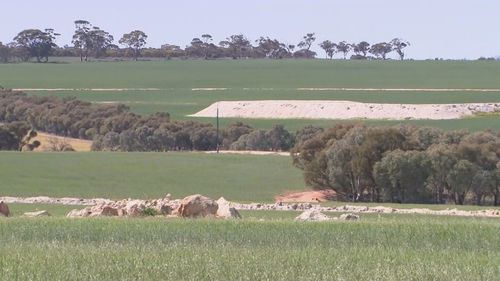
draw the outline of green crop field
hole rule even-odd
[[[234,61],[228,60],[210,61],[196,60],[180,61],[141,62],[56,63],[42,64],[3,64],[0,69],[3,87],[50,88],[140,88],[187,89],[203,87],[250,88],[272,88],[293,89],[301,87],[335,87],[390,88],[500,88],[500,62],[422,61],[336,61],[316,60],[242,60]]]
[[[356,222],[298,223],[285,219],[229,221],[142,219],[26,219],[20,218],[0,219],[0,280],[205,280],[408,280],[497,280],[500,275],[500,221],[496,219],[448,218],[424,216],[367,216]]]
[[[276,156],[222,155],[199,153],[32,153],[0,152],[0,196],[41,196],[94,198],[99,197],[116,199],[129,198],[159,198],[170,192],[175,198],[200,193],[216,199],[222,196],[230,200],[241,201],[273,201],[275,195],[288,190],[299,190],[304,188],[301,172],[292,166],[290,157]]]
[[[128,104],[133,111],[143,114],[165,111],[170,113],[174,119],[192,119],[187,117],[215,102],[223,100],[343,100],[386,103],[445,103],[500,102],[500,66],[500,62],[420,61],[393,62],[365,61],[286,60],[199,61],[112,62],[78,63],[72,62],[45,64],[18,64],[0,65],[0,85],[11,88],[76,89],[65,91],[28,91],[38,95],[75,96],[81,99],[94,102],[118,102]],[[413,124],[435,126],[447,129],[467,128],[471,130],[500,127],[500,116],[482,116],[459,120],[433,121],[429,120],[405,121]],[[327,126],[340,121],[332,120],[284,120],[244,119],[243,121],[259,128],[267,128],[279,123],[294,131],[308,124]],[[297,88],[374,88],[419,89],[458,89],[452,92],[420,91],[413,92],[397,91],[304,91]],[[370,124],[396,124],[400,121],[380,121],[358,120]],[[131,89],[135,88],[158,88],[158,91],[118,91],[118,89]],[[459,89],[499,89],[493,92],[466,92]],[[192,91],[193,88],[228,88],[223,91]],[[116,91],[85,91],[80,88],[111,89]],[[232,118],[222,120],[222,126],[239,119]],[[214,122],[211,118],[196,118],[201,121]]]

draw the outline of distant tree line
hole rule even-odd
[[[230,58],[234,59],[249,58],[265,58],[274,59],[297,58],[315,58],[317,54],[311,49],[316,40],[315,33],[309,33],[303,36],[302,40],[296,44],[290,44],[265,36],[261,37],[253,42],[245,36],[241,34],[232,35],[215,44],[214,39],[210,34],[204,34],[199,37],[193,38],[189,45],[184,48],[170,44],[165,44],[158,48],[145,48],[148,37],[146,33],[140,30],[134,30],[121,36],[116,45],[114,35],[85,20],[74,21],[75,29],[72,39],[72,46],[67,45],[60,47],[55,44],[56,37],[60,35],[52,29],[30,29],[21,31],[10,43],[5,45],[0,42],[0,62],[28,61],[33,58],[38,62],[47,62],[49,56],[66,57],[79,57],[81,61],[86,61],[91,57],[96,59],[109,57],[114,58],[132,58],[137,61],[139,57],[157,58],[204,59],[217,59]],[[371,45],[365,41],[351,44],[344,41],[337,43],[326,40],[318,45],[325,51],[326,57],[331,59],[337,53],[341,53],[344,59],[352,52],[351,59],[386,59],[388,54],[394,51],[398,53],[400,58],[404,59],[404,49],[409,46],[409,42],[396,38],[389,42],[384,42]]]
[[[404,60],[405,56],[404,49],[410,45],[410,42],[397,38],[396,38],[389,42],[382,42],[372,45],[365,41],[357,43],[348,43],[344,41],[338,43],[334,43],[329,40],[324,41],[319,45],[324,50],[326,57],[332,59],[335,53],[341,53],[345,60],[350,52],[354,54],[349,58],[357,60],[376,59],[386,60],[389,53],[396,52],[401,60]],[[374,56],[368,56],[368,54],[372,54]]]
[[[147,151],[214,150],[218,147],[224,149],[278,151],[288,151],[294,144],[293,134],[289,133],[283,126],[277,125],[268,131],[258,130],[242,123],[235,123],[221,130],[218,138],[216,128],[210,124],[191,121],[172,121],[168,113],[157,113],[144,117],[129,111],[128,107],[122,104],[98,105],[72,98],[65,98],[29,96],[25,93],[6,90],[0,90],[0,122],[9,124],[13,122],[24,122],[34,129],[61,136],[93,140],[93,149],[99,151]]]
[[[444,131],[434,128],[399,125],[392,127],[369,127],[362,125],[340,124],[328,129],[307,126],[297,133],[295,146],[292,150],[294,165],[302,170],[306,183],[316,189],[333,189],[341,199],[356,201],[407,203],[445,203],[452,201],[459,205],[469,202],[479,205],[484,204],[487,200],[495,205],[500,205],[500,133],[493,131],[470,133],[466,131]]]

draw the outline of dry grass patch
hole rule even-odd
[[[61,151],[63,146],[70,146],[74,151],[81,152],[87,152],[91,151],[92,141],[80,139],[64,137],[54,135],[45,133],[38,132],[37,137],[33,140],[37,140],[41,142],[41,146],[35,150],[40,151]]]

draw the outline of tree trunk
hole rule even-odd
[[[495,192],[494,195],[494,206],[499,206],[499,202],[498,201],[499,197],[499,193],[497,192]]]
[[[138,49],[136,49],[134,53],[135,57],[135,61],[138,61],[138,57],[140,56],[140,50]]]
[[[476,205],[480,206],[481,204],[482,206],[482,201],[483,195],[481,194],[482,195],[478,195],[480,194],[476,195]]]
[[[355,184],[355,179],[353,174],[351,172],[350,174],[350,182],[351,190],[350,195],[353,202],[355,202],[355,192],[356,194],[355,189],[356,191]]]
[[[438,186],[436,188],[436,203],[439,204],[443,204],[443,191],[442,187]]]
[[[464,193],[462,194],[456,192],[455,195],[455,204],[458,205],[463,205],[464,203],[465,195]]]
[[[401,191],[401,197],[400,199],[401,203],[405,203],[405,196],[404,187],[403,189],[399,183],[398,184]]]

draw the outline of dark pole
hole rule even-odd
[[[216,121],[217,132],[216,135],[216,148],[218,154],[219,152],[219,109],[218,104],[217,102],[217,106]]]

